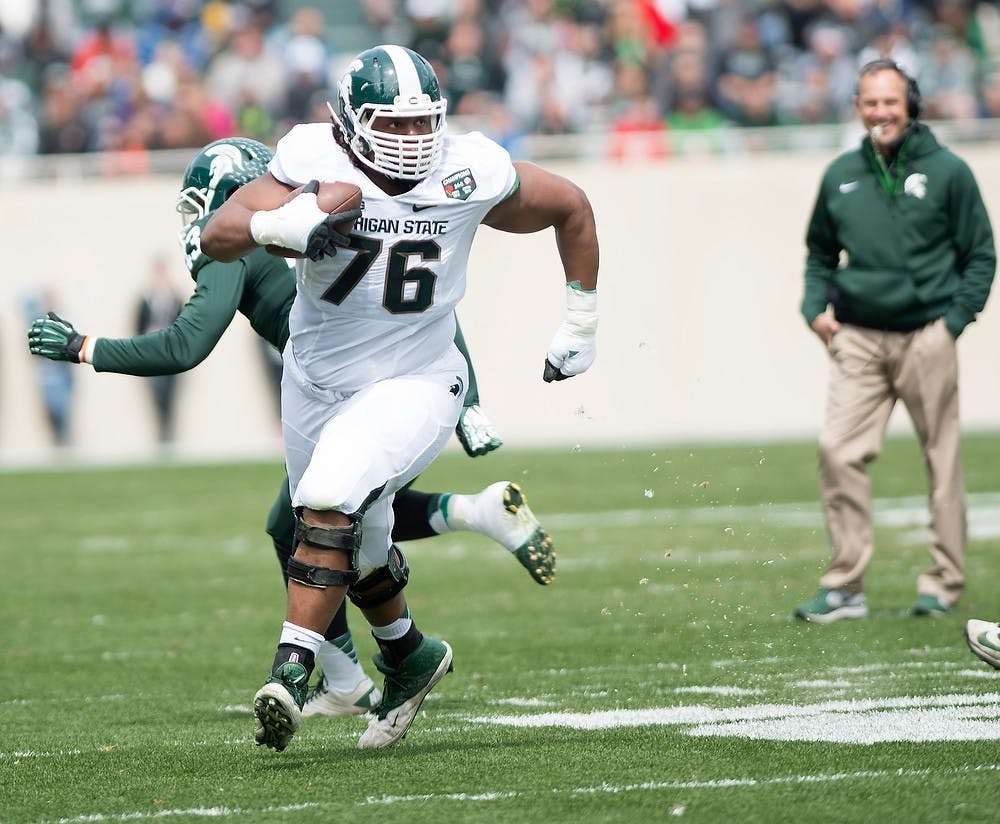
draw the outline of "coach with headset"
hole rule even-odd
[[[825,623],[869,614],[862,580],[874,550],[871,486],[867,466],[881,451],[885,428],[897,398],[905,404],[922,447],[930,490],[929,569],[918,577],[912,615],[939,615],[949,612],[963,592],[966,533],[965,490],[961,462],[956,339],[985,305],[994,275],[996,259],[991,223],[974,177],[966,163],[938,142],[929,128],[919,120],[921,104],[917,82],[892,60],[877,60],[860,68],[854,103],[866,134],[859,147],[840,156],[825,170],[808,227],[802,315],[830,353],[826,414],[819,442],[819,485],[832,553],[817,594],[794,610],[797,618]]]

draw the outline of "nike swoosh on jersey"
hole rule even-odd
[[[411,207],[414,213],[422,211],[433,207],[436,204],[422,205],[413,204]]]
[[[860,185],[858,181],[848,181],[840,184],[838,188],[842,194],[846,194],[853,191],[857,189]]]

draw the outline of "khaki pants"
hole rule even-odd
[[[862,591],[864,574],[874,551],[871,484],[867,467],[881,451],[885,428],[897,399],[902,400],[911,418],[924,455],[929,487],[931,569],[918,578],[917,591],[936,596],[949,606],[957,601],[964,587],[964,557],[967,533],[964,483],[960,458],[958,372],[955,342],[941,319],[911,333],[885,332],[845,325],[831,342],[826,418],[819,443],[820,493],[831,544],[831,563],[819,582],[822,587]]]

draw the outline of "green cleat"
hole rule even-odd
[[[302,715],[301,710],[306,698],[308,687],[308,673],[302,664],[295,662],[286,662],[275,669],[254,697],[253,708],[255,718],[254,737],[257,744],[266,746],[280,752],[286,748],[301,724]]]
[[[405,736],[427,694],[447,673],[452,671],[452,648],[445,642],[425,637],[420,644],[396,669],[388,667],[380,653],[373,654],[374,665],[385,675],[382,699],[376,713],[358,742],[358,747],[362,749],[389,747]]]
[[[547,585],[551,583],[555,575],[556,555],[551,539],[527,505],[526,497],[516,483],[507,483],[503,491],[503,503],[504,511],[514,518],[517,531],[522,533],[530,528],[530,533],[525,540],[510,550],[538,584]]]
[[[799,605],[796,609],[794,615],[798,619],[821,623],[830,623],[845,618],[862,618],[867,617],[868,613],[866,598],[864,594],[841,589],[833,589],[821,588],[813,598]]]
[[[936,596],[924,593],[920,593],[911,609],[911,614],[915,616],[939,616],[944,615],[950,612],[950,607]]]

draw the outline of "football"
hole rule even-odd
[[[338,181],[320,182],[317,194],[318,207],[330,214],[337,212],[360,208],[362,200],[361,189],[355,184]],[[297,259],[306,257],[304,253],[285,247],[270,244],[264,247],[268,253],[281,257]],[[353,220],[337,224],[336,229],[345,234],[349,233],[353,227]],[[291,191],[284,201],[285,204],[300,194],[306,186],[301,186]]]

